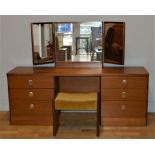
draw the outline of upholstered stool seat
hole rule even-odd
[[[58,93],[55,99],[55,109],[58,110],[96,110],[97,108],[97,92],[87,93],[65,93],[62,92]]]
[[[76,110],[80,111],[81,110],[88,111],[92,110],[96,111],[96,135],[99,136],[100,117],[100,111],[98,99],[98,94],[97,92],[79,93],[74,93],[58,92],[56,97],[53,103],[53,135],[55,136],[59,127],[59,115],[61,110]]]

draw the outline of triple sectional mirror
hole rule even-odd
[[[124,64],[124,45],[125,27],[123,22],[105,22],[104,24],[101,22],[96,22],[71,22],[39,23],[31,23],[32,44],[32,48],[33,62],[34,65],[47,63],[58,62],[104,62],[109,63]]]

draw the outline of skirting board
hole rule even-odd
[[[148,107],[148,112],[155,112],[155,103],[151,102],[149,102]],[[9,111],[9,106],[8,105],[0,104],[0,111]]]

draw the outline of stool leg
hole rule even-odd
[[[98,94],[98,105],[99,117],[99,124],[101,127],[101,96],[102,95]]]
[[[101,103],[99,103],[99,124],[101,127]]]
[[[97,109],[97,111],[96,114],[97,112],[96,117],[96,136],[98,137],[99,136],[99,132],[100,122],[99,115],[99,111]]]
[[[54,117],[53,120],[53,136],[56,136],[57,132],[59,128],[59,116],[60,112],[56,110],[55,109],[55,114],[52,116]]]
[[[52,107],[53,111],[53,136],[56,136],[59,126],[59,119],[60,111],[56,110],[55,109],[54,102],[53,104],[53,109]]]
[[[101,120],[101,116],[99,115],[101,115],[100,111],[100,107],[99,100],[97,104],[96,118],[96,136],[99,137],[100,129]]]

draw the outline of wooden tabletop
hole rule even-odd
[[[149,74],[145,68],[143,67],[104,67],[102,70],[102,75],[107,76],[105,75],[109,75],[113,76],[112,75],[116,76],[117,74],[117,76],[128,75],[128,76],[132,75],[137,76],[135,75],[140,76],[138,75],[144,76],[148,76]]]
[[[102,72],[102,68],[56,68],[52,67],[54,68],[48,67],[17,67],[15,68],[6,74],[10,75],[14,75],[21,74],[19,75],[35,74],[33,73],[38,74],[42,74],[42,73],[46,74],[50,74],[54,76],[101,76]]]
[[[145,68],[143,67],[115,67],[93,68],[67,68],[43,67],[17,67],[6,74],[10,75],[14,75],[21,74],[19,75],[36,74],[42,74],[42,73],[46,74],[50,74],[53,76],[108,76],[106,75],[115,76],[119,76],[126,75],[131,76],[129,75],[140,76],[138,75],[144,76],[148,76],[149,74]]]

